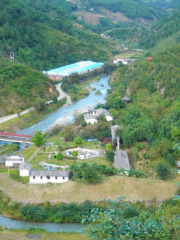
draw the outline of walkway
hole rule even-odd
[[[29,162],[36,156],[39,151],[40,151],[41,147],[40,147],[35,151],[37,152],[33,152],[35,153],[26,161]]]
[[[35,108],[33,107],[30,108],[24,111],[19,113],[20,114],[15,114],[7,116],[0,118],[0,123],[2,123],[7,121],[18,117],[25,114],[35,110]],[[58,101],[64,98],[65,96],[67,99],[66,105],[67,103],[67,105],[71,105],[72,103],[70,96],[65,93],[61,88],[61,84],[63,83],[60,83],[56,85],[56,88],[60,95],[57,99]],[[53,101],[51,100],[49,101],[45,102],[47,103],[51,103]]]

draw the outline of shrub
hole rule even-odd
[[[106,150],[106,159],[112,162],[113,162],[114,158],[114,152],[112,150],[108,150],[107,152]]]
[[[74,141],[75,143],[75,144],[79,145],[83,143],[83,141],[81,137],[76,137]]]
[[[58,160],[62,160],[63,158],[63,154],[60,152],[59,152],[56,157]]]
[[[159,163],[156,165],[156,170],[155,168],[158,177],[163,180],[167,179],[170,175],[170,169],[168,165],[167,164]]]

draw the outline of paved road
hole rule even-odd
[[[60,83],[56,85],[56,88],[60,95],[57,99],[58,99],[58,101],[65,97],[67,98],[67,102],[65,102],[69,105],[73,103],[72,102],[70,96],[65,93],[61,88],[62,83]]]
[[[7,116],[0,118],[0,123],[2,123],[15,118],[18,117],[20,115],[23,115],[27,113],[35,110],[34,107],[32,107],[24,111],[19,113],[19,115],[18,114],[15,114]],[[61,84],[63,83],[60,83],[56,85],[56,88],[60,95],[57,99],[58,101],[64,98],[65,96],[67,99],[66,105],[67,103],[67,105],[71,105],[72,104],[70,96],[68,96],[61,88]],[[45,102],[48,103],[52,102],[52,100],[51,100],[49,101]]]

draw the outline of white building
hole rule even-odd
[[[122,64],[126,65],[132,63],[136,61],[136,59],[127,59],[117,58],[119,59],[114,59],[113,62],[114,64],[118,64],[118,62],[122,62]]]
[[[55,183],[63,183],[68,181],[69,179],[69,171],[65,171],[49,170],[31,170],[30,173],[29,183],[34,184],[38,184]]]
[[[17,155],[12,155],[5,158],[5,166],[8,167],[19,167],[21,163],[24,163],[24,157]]]
[[[94,116],[90,114],[85,114],[84,117],[85,122],[88,124],[93,124],[98,122],[97,118]]]
[[[98,109],[89,109],[89,114],[94,116],[97,117],[98,117],[102,114],[104,114],[105,117],[107,121],[112,121],[113,119],[112,115],[105,109],[104,108],[100,108]]]
[[[26,162],[22,163],[21,162],[21,166],[20,164],[18,171],[19,169],[19,175],[22,176],[29,176],[30,175],[30,171],[32,167],[33,166],[29,163]]]

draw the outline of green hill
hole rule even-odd
[[[41,70],[46,70],[55,67],[64,65],[68,63],[72,63],[81,60],[86,60],[88,59],[102,61],[107,61],[111,54],[107,47],[106,49],[94,39],[94,35],[84,41],[83,35],[87,34],[88,37],[91,34],[82,29],[78,30],[72,25],[74,24],[73,15],[71,14],[73,6],[65,1],[29,1],[11,0],[7,2],[0,0],[0,5],[3,7],[0,16],[0,39],[1,53],[6,57],[8,57],[10,51],[15,53],[15,61],[27,64],[31,67]],[[116,49],[116,45],[105,39],[103,41],[112,51]]]
[[[138,142],[147,141],[150,146],[150,151],[148,155],[150,159],[163,159],[173,166],[175,166],[175,159],[179,159],[180,154],[179,147],[172,148],[179,143],[180,131],[179,111],[180,101],[179,95],[180,87],[180,83],[179,79],[180,73],[179,61],[178,60],[180,56],[180,45],[170,48],[165,51],[152,56],[153,60],[149,62],[144,59],[126,67],[120,67],[113,78],[111,85],[113,88],[113,93],[108,96],[107,106],[115,119],[115,123],[123,126],[122,140],[125,147],[134,146]],[[132,102],[125,106],[122,103],[122,98],[129,93]]]
[[[5,60],[1,58],[0,65],[0,103],[1,101],[0,108],[0,117],[10,114],[16,113],[33,106],[33,104],[37,98],[41,98],[45,100],[51,99],[58,94],[55,88],[49,79],[41,73],[28,67],[24,64],[14,63],[5,62]]]

